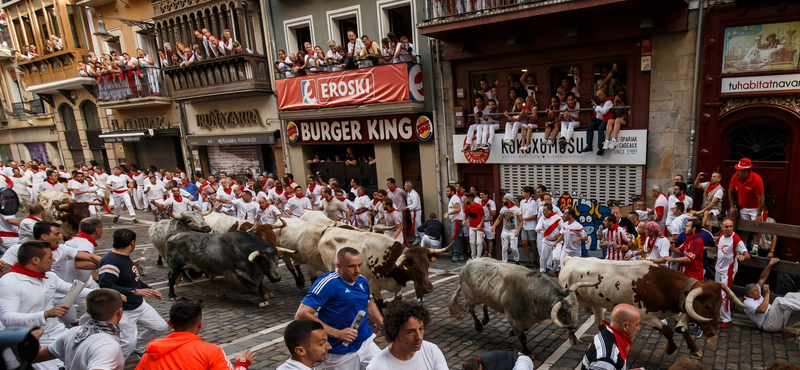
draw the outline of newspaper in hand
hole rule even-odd
[[[350,327],[351,328],[357,331],[366,314],[367,313],[363,310],[362,310],[357,313],[357,314],[353,322]],[[351,343],[349,342],[343,342],[342,344],[346,347]]]
[[[75,301],[85,286],[85,282],[78,280],[74,280],[70,290],[66,296],[62,304],[67,306],[71,306]]]

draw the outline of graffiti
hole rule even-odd
[[[614,201],[609,201],[604,205],[594,199],[587,199],[583,198],[573,199],[573,196],[578,197],[577,192],[571,195],[567,192],[564,192],[558,200],[559,207],[564,211],[569,208],[574,208],[578,216],[576,220],[583,226],[589,240],[583,243],[581,249],[582,256],[587,256],[589,251],[593,251],[597,250],[599,239],[597,235],[597,231],[602,229],[602,221],[605,216],[611,214],[611,209],[619,204]]]

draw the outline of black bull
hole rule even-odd
[[[169,282],[169,298],[175,298],[174,285],[185,268],[191,268],[208,274],[210,279],[216,276],[233,276],[258,296],[258,302],[261,307],[268,305],[264,292],[263,279],[265,275],[272,283],[280,281],[281,277],[277,270],[278,254],[276,247],[255,234],[241,231],[235,231],[217,235],[195,232],[182,232],[170,238],[167,243],[167,259],[170,270],[168,274]]]

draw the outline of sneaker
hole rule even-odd
[[[485,149],[487,150],[491,149],[491,145],[492,144],[488,143],[486,144],[485,145]]]
[[[140,222],[138,220],[134,218],[132,221],[134,224],[138,224]]]
[[[512,140],[508,139],[503,139],[503,145],[509,146],[513,146],[513,144]]]
[[[154,217],[154,222],[159,222],[159,217],[157,216]]]
[[[722,323],[721,323],[720,327],[723,328],[729,328],[731,326],[731,322],[724,322]]]
[[[604,149],[600,148],[602,149],[598,149],[598,152],[597,150],[596,155],[601,156],[604,154]]]
[[[611,150],[612,149],[616,149],[618,145],[618,143],[616,139],[612,139],[612,140],[609,146]]]
[[[693,330],[691,335],[693,339],[697,339],[702,337],[703,331],[699,326],[695,326],[694,330]]]
[[[454,263],[457,262],[457,258],[453,257],[452,259],[452,263],[453,261]]]
[[[113,220],[113,223],[117,224],[115,223],[117,223],[120,216],[115,216]]]
[[[609,149],[610,141],[607,140],[603,142],[602,149]]]
[[[463,261],[464,259],[464,257],[463,256],[459,256],[458,259],[458,261]]]
[[[469,145],[465,145],[462,149],[461,151],[463,152],[467,152],[470,151],[470,147]]]
[[[593,150],[593,146],[590,144],[589,144],[580,151],[580,153],[585,153],[594,151]]]
[[[474,148],[470,150],[473,152],[477,152],[482,150],[483,149],[482,146],[477,146]]]
[[[567,141],[565,138],[566,137],[561,137],[558,142],[558,143],[562,150],[564,150],[566,147],[568,142]]]

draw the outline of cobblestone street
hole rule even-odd
[[[179,296],[202,300],[204,304],[203,328],[199,335],[206,341],[220,345],[229,356],[247,348],[257,350],[258,358],[250,369],[274,369],[287,358],[287,351],[283,344],[282,335],[285,326],[292,320],[299,303],[308,289],[298,290],[287,269],[281,264],[282,281],[266,284],[274,294],[268,307],[258,308],[255,296],[232,278],[215,279],[214,285],[226,293],[224,297],[217,297],[218,291],[205,279],[181,283],[176,290]],[[444,353],[451,369],[461,369],[462,360],[492,349],[519,348],[518,340],[507,336],[510,327],[498,313],[490,311],[490,322],[481,333],[475,332],[471,319],[451,320],[446,304],[458,283],[458,273],[464,262],[454,263],[448,258],[440,258],[431,265],[430,279],[436,290],[426,297],[426,305],[432,313],[432,322],[427,326],[425,339],[438,345]],[[706,344],[706,338],[702,337],[697,343],[704,353],[700,361],[711,369],[762,369],[774,360],[785,360],[796,364],[800,363],[800,351],[795,343],[795,327],[786,329],[787,339],[779,333],[772,334],[760,332],[741,311],[736,311],[731,329],[722,329],[716,346]],[[583,344],[569,346],[567,331],[550,324],[541,324],[528,331],[528,343],[536,369],[572,370],[578,367],[589,340],[598,330],[590,316],[583,313],[578,334],[583,334]],[[107,230],[98,242],[98,255],[110,251],[111,237],[115,228],[127,227],[137,232],[137,248],[132,257],[146,256],[144,281],[165,295],[163,301],[148,301],[166,320],[171,301],[166,298],[168,287],[165,268],[156,268],[157,253],[148,240],[147,230],[153,219],[140,211],[140,224],[134,225],[123,216],[118,224],[112,224],[110,216],[104,216]],[[665,355],[666,341],[652,328],[644,326],[635,339],[628,360],[628,368],[667,369],[678,356],[690,356],[681,336],[674,335],[680,349],[677,354]],[[136,364],[136,357],[131,355],[125,369],[133,369]],[[403,291],[407,298],[413,297],[413,287],[409,286]],[[382,348],[388,344],[380,334],[376,342]]]

